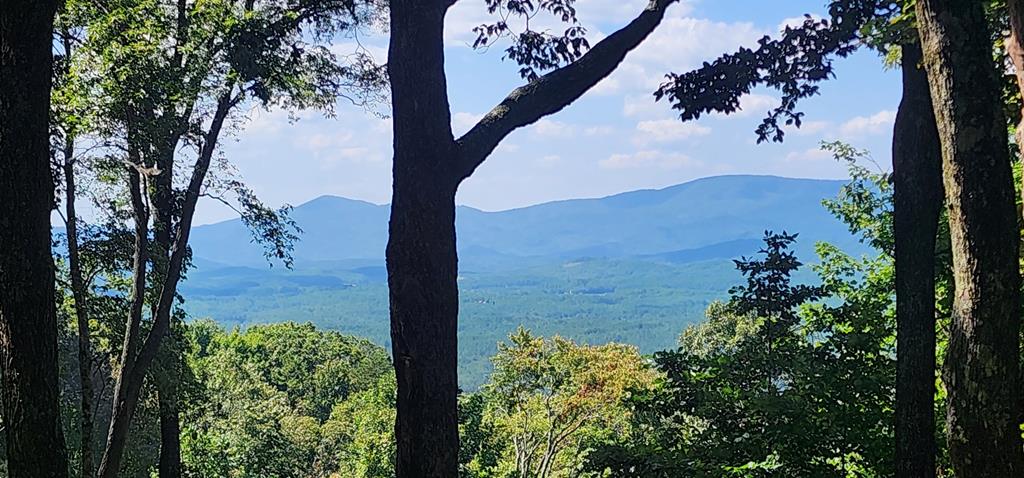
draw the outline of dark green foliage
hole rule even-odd
[[[668,79],[655,93],[656,99],[666,98],[680,114],[680,120],[687,121],[712,112],[732,113],[738,110],[740,98],[753,88],[761,85],[779,90],[782,94],[781,104],[773,110],[757,129],[758,143],[769,140],[781,142],[784,136],[783,125],[800,127],[803,114],[796,109],[799,100],[818,94],[817,84],[832,77],[834,57],[847,57],[858,47],[861,30],[879,16],[885,16],[892,7],[890,2],[875,0],[836,0],[829,3],[829,18],[817,20],[808,15],[799,27],[787,27],[780,38],[762,37],[756,49],[742,48],[735,53],[724,55],[710,63],[705,62],[702,67],[683,74],[669,74]]]
[[[610,469],[614,476],[658,477],[781,476],[810,477],[891,476],[893,383],[895,379],[893,271],[891,257],[884,253],[876,258],[854,258],[827,244],[818,244],[821,264],[815,267],[821,286],[794,285],[789,276],[800,264],[788,250],[794,236],[768,234],[761,258],[736,262],[747,279],[747,286],[735,288],[730,303],[709,308],[708,322],[685,332],[681,349],[655,354],[655,364],[666,375],[663,384],[651,391],[638,393],[632,402],[637,428],[646,432],[631,440],[613,440],[598,448],[589,465],[594,470]],[[891,190],[884,186],[885,177],[854,170],[856,179],[832,205],[852,228],[882,250],[891,250],[890,234],[879,234],[892,224],[885,222],[891,201]]]
[[[343,470],[356,470],[376,452],[386,463],[389,455],[386,450],[372,451],[388,442],[377,437],[390,428],[394,388],[390,362],[384,350],[363,340],[333,332],[319,331],[309,324],[284,323],[253,327],[245,331],[225,332],[210,321],[199,321],[188,327],[188,363],[197,376],[200,390],[184,412],[182,448],[186,469],[191,476],[290,477],[324,476]],[[344,476],[384,476],[376,473],[361,475],[343,473]]]

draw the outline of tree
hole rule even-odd
[[[940,146],[926,74],[921,64],[922,54],[915,37],[901,45],[903,94],[895,122],[892,147],[894,192],[893,223],[896,290],[897,335],[896,420],[896,455],[898,476],[930,477],[936,474],[935,416],[934,405],[936,358],[935,252],[939,218],[943,204],[942,165]]]
[[[180,475],[178,407],[176,384],[181,361],[172,337],[178,285],[189,265],[188,239],[195,210],[202,196],[233,206],[253,232],[255,240],[267,246],[267,256],[290,264],[290,252],[297,229],[288,217],[288,207],[275,210],[264,206],[246,186],[226,172],[218,150],[222,134],[241,123],[240,110],[246,106],[320,109],[330,113],[339,95],[351,95],[354,101],[371,101],[382,84],[380,72],[365,55],[355,55],[343,64],[324,44],[330,36],[372,21],[378,9],[374,3],[343,0],[327,2],[233,1],[198,2],[155,0],[121,0],[93,8],[86,29],[87,59],[80,64],[97,82],[87,93],[100,106],[104,121],[93,133],[104,139],[106,161],[119,167],[107,170],[120,184],[114,189],[120,196],[110,201],[115,208],[130,204],[128,216],[117,210],[112,214],[135,223],[131,302],[116,378],[113,413],[98,474],[104,477],[116,476],[133,414],[148,375],[158,389],[163,437],[159,471],[164,478]],[[166,340],[171,346],[159,351]]]
[[[849,161],[852,181],[843,187],[838,198],[826,201],[824,206],[878,252],[878,257],[854,258],[825,243],[816,245],[821,263],[814,267],[824,300],[808,302],[807,290],[791,283],[790,273],[796,270],[785,236],[774,236],[759,258],[739,262],[747,272],[747,286],[735,290],[729,302],[709,305],[705,323],[690,326],[682,333],[679,350],[655,353],[655,364],[666,376],[655,388],[634,394],[629,404],[637,434],[603,443],[591,457],[586,469],[626,477],[720,476],[760,477],[764,476],[873,477],[893,476],[893,386],[895,382],[892,235],[892,188],[887,174],[871,172],[854,162],[867,154],[841,143],[829,143],[824,146],[840,160]],[[775,376],[766,388],[765,376]]]
[[[290,477],[356,476],[375,477],[393,476],[394,381],[386,351],[362,339],[315,329],[312,325],[288,323],[254,326],[245,331],[225,332],[209,319],[187,324],[181,343],[185,351],[186,370],[195,372],[196,398],[185,402],[182,451],[189,476]]]
[[[398,390],[396,431],[397,449],[396,473],[400,477],[455,477],[458,465],[456,346],[457,342],[458,298],[454,200],[458,185],[476,169],[509,133],[566,107],[604,78],[657,27],[674,0],[652,0],[636,18],[589,49],[570,0],[535,3],[516,0],[487,0],[488,9],[504,18],[478,28],[478,47],[500,38],[512,39],[505,56],[518,62],[527,84],[514,90],[461,138],[453,138],[444,67],[443,20],[452,0],[395,0],[390,3],[390,36],[388,68],[392,94],[394,143],[393,192],[387,255],[392,343]],[[784,124],[799,126],[802,114],[795,110],[798,101],[818,92],[814,84],[831,76],[831,58],[852,52],[857,31],[879,8],[874,1],[831,3],[831,19],[818,21],[808,17],[800,28],[787,28],[779,40],[763,39],[756,50],[743,49],[689,73],[671,76],[655,96],[669,100],[685,121],[712,111],[735,112],[741,95],[762,84],[782,90],[784,98],[758,131],[760,139],[782,140]],[[529,18],[547,13],[567,24],[563,36],[528,29],[516,33],[504,17]]]
[[[2,380],[2,400],[9,475],[14,478],[67,476],[67,460],[58,405],[57,332],[53,261],[50,250],[50,213],[54,205],[54,184],[49,165],[49,119],[53,61],[52,46],[53,25],[57,1],[17,1],[0,5],[0,252],[0,357]]]
[[[945,192],[948,204],[956,291],[944,376],[948,396],[947,429],[950,458],[956,474],[975,477],[1015,476],[1024,472],[1024,456],[1020,433],[1020,308],[1019,239],[1007,137],[989,31],[982,2],[922,0],[915,3],[918,26],[942,150]]]
[[[649,389],[658,376],[644,364],[636,348],[612,343],[596,346],[579,345],[560,336],[547,340],[521,328],[509,336],[509,342],[498,345],[498,353],[492,358],[495,368],[485,391],[491,410],[488,416],[506,439],[515,475],[520,478],[545,478],[564,475],[567,471],[579,468],[586,454],[587,439],[603,433],[623,434],[628,422],[628,412],[619,406],[631,390]]]
[[[52,146],[53,162],[62,173],[65,233],[68,283],[73,303],[72,309],[77,333],[77,357],[79,389],[79,433],[78,464],[80,477],[92,477],[94,472],[94,448],[93,444],[95,392],[92,387],[94,363],[90,324],[91,316],[89,309],[92,275],[84,271],[82,241],[87,232],[79,230],[80,223],[77,212],[78,184],[81,152],[76,150],[79,135],[86,130],[90,111],[89,105],[82,101],[83,82],[72,69],[78,50],[80,38],[78,11],[74,3],[64,2],[57,18],[56,33],[61,52],[54,72],[55,82],[52,97]]]

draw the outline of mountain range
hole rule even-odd
[[[821,205],[823,200],[836,197],[845,181],[783,178],[770,176],[715,176],[660,189],[634,191],[601,198],[558,201],[493,213],[459,205],[456,216],[460,261],[460,382],[469,389],[484,381],[496,343],[520,325],[542,334],[558,334],[591,343],[614,341],[633,343],[646,353],[674,346],[684,326],[700,319],[708,302],[726,297],[728,289],[742,281],[730,259],[758,253],[765,230],[798,232],[797,256],[814,263],[813,244],[826,240],[855,255],[869,250]],[[335,196],[323,196],[293,208],[292,217],[303,231],[294,251],[294,270],[269,265],[239,219],[194,228],[191,241],[195,265],[182,289],[192,316],[208,316],[228,326],[288,320],[309,321],[319,326],[368,337],[389,346],[386,276],[384,263],[389,207]]]
[[[769,176],[715,176],[656,190],[639,190],[601,198],[558,201],[505,211],[489,212],[466,206],[457,207],[457,232],[462,269],[467,270],[491,267],[503,259],[513,262],[531,258],[621,257],[662,255],[665,259],[691,257],[687,251],[700,250],[723,258],[750,251],[749,246],[759,240],[765,230],[799,232],[805,239],[834,241],[841,246],[855,246],[856,240],[821,205],[822,199],[834,197],[845,182],[836,180],[793,179]],[[326,261],[383,260],[390,207],[336,196],[323,196],[296,207],[291,215],[303,231],[293,253],[298,266]],[[260,266],[266,263],[260,247],[250,243],[248,231],[239,219],[195,228],[190,240],[196,258],[228,266]]]

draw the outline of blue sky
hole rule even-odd
[[[898,72],[885,70],[878,55],[865,50],[837,63],[837,79],[822,85],[821,94],[804,102],[805,126],[788,133],[784,144],[755,144],[754,128],[777,100],[777,93],[764,89],[744,98],[742,113],[681,123],[665,102],[655,103],[651,94],[667,72],[684,72],[741,45],[753,46],[760,35],[777,33],[781,26],[807,13],[820,14],[826,1],[684,0],[669,11],[663,24],[617,71],[572,106],[529,127],[514,132],[460,189],[457,202],[486,210],[508,209],[559,199],[602,196],[635,189],[663,187],[701,177],[723,174],[771,174],[796,177],[845,178],[845,167],[817,149],[820,141],[839,139],[869,150],[883,167],[890,165],[889,144],[900,89]],[[299,112],[295,122],[283,111],[252,110],[242,129],[224,147],[225,156],[268,205],[299,204],[326,193],[386,204],[390,195],[391,123],[357,108],[340,104],[335,118],[325,118],[314,112]],[[462,133],[521,81],[512,62],[503,60],[500,46],[485,52],[471,50],[472,27],[488,20],[483,0],[460,0],[449,13],[446,25],[446,64],[455,133]],[[577,0],[578,17],[588,29],[592,43],[629,21],[645,4],[645,0]],[[207,201],[196,215],[200,224],[232,218],[232,211]],[[381,61],[385,61],[386,35],[360,36],[360,42]],[[333,47],[340,53],[353,50],[353,40],[341,40]]]

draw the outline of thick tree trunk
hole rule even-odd
[[[982,2],[951,0],[918,0],[916,7],[922,45],[942,148],[945,190],[948,203],[956,291],[944,377],[948,393],[947,429],[950,458],[957,476],[976,478],[1024,476],[1024,458],[1020,430],[1019,329],[1020,321],[1018,252],[1019,248],[1014,191],[1001,97]]]
[[[458,301],[454,198],[459,183],[473,172],[509,132],[561,110],[612,72],[630,51],[638,45],[661,23],[666,9],[678,0],[654,0],[628,25],[606,37],[575,62],[516,89],[458,141],[453,140],[444,66],[443,27],[445,13],[453,0],[393,0],[389,3],[391,36],[388,65],[392,93],[394,141],[393,194],[387,257],[393,356],[398,388],[396,428],[397,451],[396,472],[399,478],[457,477],[459,440],[457,426],[457,331]]]
[[[50,168],[49,133],[50,94],[52,78],[52,36],[56,2],[51,0],[41,1],[10,0],[0,4],[0,358],[1,392],[9,476],[13,478],[43,478],[68,476],[68,466],[58,404],[57,326],[54,291],[55,278],[51,247],[50,213],[54,205],[54,186]]]
[[[388,65],[392,88],[394,142],[393,195],[387,256],[393,358],[397,381],[396,473],[399,478],[444,478],[457,476],[459,441],[457,430],[457,317],[458,313],[457,262],[455,243],[455,193],[460,177],[455,171],[456,151],[451,131],[443,53],[443,19],[447,6],[443,1],[393,0],[390,4],[392,30]]]
[[[934,406],[936,358],[935,287],[935,242],[943,199],[941,146],[935,123],[927,76],[921,64],[922,56],[920,46],[916,42],[902,46],[903,95],[895,121],[892,150],[894,187],[894,215],[897,331],[897,361],[895,425],[896,445],[896,477],[928,478],[936,476],[935,413]]]

